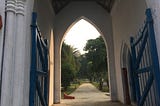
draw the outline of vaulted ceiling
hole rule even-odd
[[[87,1],[91,1],[95,2],[101,6],[108,12],[110,12],[114,3],[115,0],[52,0],[52,4],[55,12],[57,14],[58,13],[66,6],[71,2],[73,1],[77,2],[75,1],[82,1],[86,2]]]

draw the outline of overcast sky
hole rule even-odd
[[[98,37],[99,35],[100,37],[100,34],[93,25],[92,25],[88,22],[83,19],[82,19],[76,23],[68,32],[69,33],[66,33],[64,40],[65,43],[74,47],[75,48],[77,48],[82,54],[84,53],[83,49],[85,45],[87,42],[87,40],[92,39],[94,39]]]

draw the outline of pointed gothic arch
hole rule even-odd
[[[103,39],[105,43],[107,55],[108,66],[109,84],[110,86],[111,100],[115,101],[116,99],[117,101],[116,84],[115,75],[114,59],[112,39],[112,33],[108,26],[110,25],[110,22],[107,23],[107,21],[104,25],[100,26],[99,25],[99,21],[102,22],[100,19],[96,19],[96,21],[91,18],[89,17],[91,16],[83,15],[76,18],[70,17],[72,21],[67,22],[67,21],[60,23],[58,25],[63,23],[64,26],[63,27],[59,27],[59,26],[55,28],[54,32],[55,36],[55,69],[55,80],[54,92],[55,90],[54,98],[54,102],[56,103],[60,103],[61,99],[61,92],[60,88],[61,80],[60,75],[61,77],[61,49],[65,34],[80,20],[83,19],[95,27],[95,29],[99,32]],[[110,45],[108,48],[108,44]],[[59,21],[59,18],[58,19]]]
[[[65,32],[64,35],[61,41],[61,47],[64,40],[64,37],[66,36],[66,33],[68,33],[70,30],[77,22],[79,22],[81,19],[85,20],[87,22],[92,25],[99,33],[102,37],[105,43],[106,49],[107,50],[106,52],[108,53],[107,51],[109,51],[107,50],[108,46],[107,46],[107,43],[104,37],[104,35],[100,29],[101,29],[96,26],[96,24],[94,24],[90,19],[84,16],[81,16],[75,20],[75,21],[69,26]]]
[[[81,16],[75,20],[74,22],[72,22],[72,24],[67,29],[65,32],[61,40],[61,44],[60,44],[60,51],[61,51],[62,48],[62,45],[64,41],[64,37],[68,35],[66,35],[70,31],[71,28],[74,27],[74,25],[76,25],[76,23],[78,23],[79,21],[83,19],[84,20],[93,26],[98,32],[100,34],[100,36],[102,36],[103,40],[105,42],[105,47],[106,47],[106,54],[107,54],[107,66],[108,66],[109,63],[108,63],[108,45],[107,45],[106,39],[105,39],[104,35],[100,29],[100,28],[97,27],[96,24],[93,23],[91,20],[84,16]],[[108,79],[111,76],[108,74]],[[111,83],[109,79],[109,86],[110,86],[110,84]],[[110,74],[109,69],[108,69],[108,71]],[[61,62],[60,62],[60,66],[61,66]],[[61,54],[60,54],[60,57],[61,57]],[[62,71],[60,70],[60,71]],[[61,53],[61,52],[60,52]],[[108,67],[107,67],[108,68]]]

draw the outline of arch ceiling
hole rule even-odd
[[[71,2],[81,1],[88,2],[86,1],[91,1],[95,2],[105,9],[106,11],[110,13],[111,10],[115,0],[52,0],[52,5],[56,14],[57,14],[66,6]]]

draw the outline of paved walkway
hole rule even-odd
[[[75,96],[75,99],[71,100],[66,99],[62,99],[62,104],[65,106],[127,106],[125,105],[124,105],[118,102],[112,102],[110,101],[110,97],[106,95],[106,93],[101,92],[94,87],[91,83],[85,83],[81,85],[76,91],[71,94],[71,96]]]

